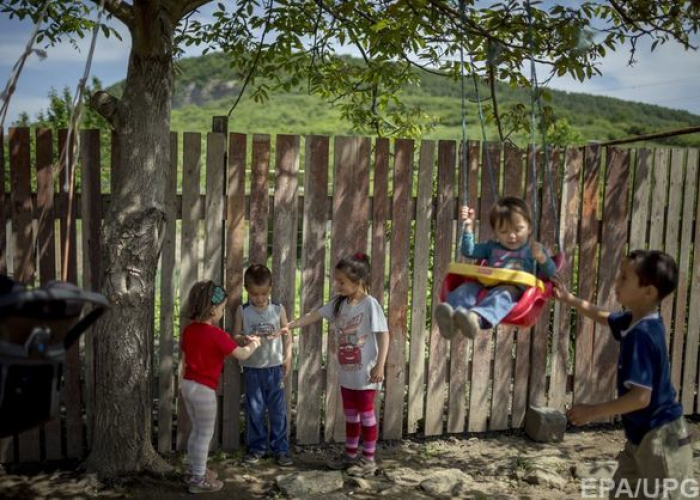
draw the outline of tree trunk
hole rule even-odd
[[[117,133],[119,146],[117,168],[113,172],[111,204],[102,229],[103,292],[113,306],[98,323],[95,334],[95,411],[90,454],[85,465],[105,478],[142,471],[165,472],[171,468],[155,451],[152,445],[152,371],[155,280],[165,221],[164,207],[166,182],[169,172],[169,135],[173,81],[172,72],[172,23],[167,14],[158,10],[160,2],[134,2],[134,22],[131,27],[132,45],[124,94],[120,101],[112,100],[108,109],[100,110],[109,118]]]

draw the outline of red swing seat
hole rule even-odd
[[[515,306],[501,323],[524,328],[528,328],[535,325],[544,306],[553,295],[553,285],[550,280],[539,282],[543,286],[528,286]],[[443,280],[440,290],[440,301],[445,301],[450,292],[465,282],[479,281],[476,276],[461,274],[454,272],[448,272]],[[558,273],[565,265],[565,255],[560,251],[552,257]],[[487,293],[487,287],[479,292],[478,301],[482,300]],[[483,265],[479,266],[484,270],[493,269]]]

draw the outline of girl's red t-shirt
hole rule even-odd
[[[239,345],[225,332],[219,328],[209,324],[196,322],[190,324],[184,329],[181,342],[181,349],[185,356],[185,364],[184,379],[191,380],[216,390],[226,356],[230,355]]]

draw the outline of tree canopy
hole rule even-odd
[[[249,0],[216,3],[212,18],[197,17],[199,8],[212,2],[205,0],[162,0],[151,4],[160,4],[176,25],[173,54],[177,57],[185,46],[201,46],[203,51],[222,50],[244,80],[244,89],[256,102],[267,98],[271,89],[300,89],[322,97],[339,106],[346,120],[381,135],[418,135],[430,122],[419,105],[406,105],[401,98],[403,88],[421,81],[415,68],[457,79],[464,73],[490,83],[498,81],[521,87],[532,86],[529,61],[531,56],[541,69],[540,86],[555,76],[570,75],[582,81],[599,73],[598,64],[607,53],[624,45],[630,48],[630,60],[638,59],[637,40],[651,38],[653,51],[659,43],[678,42],[682,47],[694,49],[690,38],[700,27],[700,3],[691,1],[583,1],[579,3],[552,1],[483,1],[399,0],[395,1],[353,0],[338,2],[319,0]],[[59,0],[48,6],[48,20],[41,29],[38,40],[49,45],[85,36],[91,26],[89,1]],[[491,87],[489,114],[505,124],[500,129],[513,130],[530,126],[523,108],[498,109],[496,86]],[[112,17],[133,30],[139,22],[128,3],[110,0],[103,2]],[[37,15],[38,2],[27,0],[2,0],[3,11],[22,18]],[[360,55],[366,64],[359,64],[339,55],[350,50]],[[102,26],[104,35],[118,34],[112,27]]]

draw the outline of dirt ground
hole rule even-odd
[[[514,431],[473,435],[459,435],[438,439],[408,439],[398,442],[380,442],[378,454],[379,471],[376,476],[363,481],[354,480],[346,476],[343,490],[315,498],[353,498],[364,499],[382,497],[390,499],[435,498],[439,495],[421,488],[421,480],[440,470],[455,469],[463,471],[468,478],[452,497],[479,499],[496,499],[553,500],[582,498],[580,478],[575,477],[575,470],[583,464],[600,464],[612,462],[625,441],[620,426],[598,426],[583,430],[571,429],[560,444],[541,444],[530,441],[521,431]],[[190,497],[177,474],[163,477],[142,477],[102,483],[93,475],[79,472],[78,464],[61,463],[50,466],[7,466],[4,474],[0,472],[0,499],[54,499],[123,498],[135,500],[164,500]],[[276,477],[287,474],[299,474],[304,471],[325,470],[324,463],[327,457],[340,451],[340,445],[296,446],[293,455],[295,466],[280,469],[271,459],[251,467],[242,466],[239,455],[218,453],[210,457],[209,465],[218,472],[225,485],[223,491],[203,496],[212,499],[269,499],[286,497],[276,484]],[[558,484],[530,484],[525,477],[534,468],[545,469],[557,478]],[[700,420],[690,421],[694,439],[696,477],[700,477]],[[180,467],[181,457],[172,457],[174,467]]]

